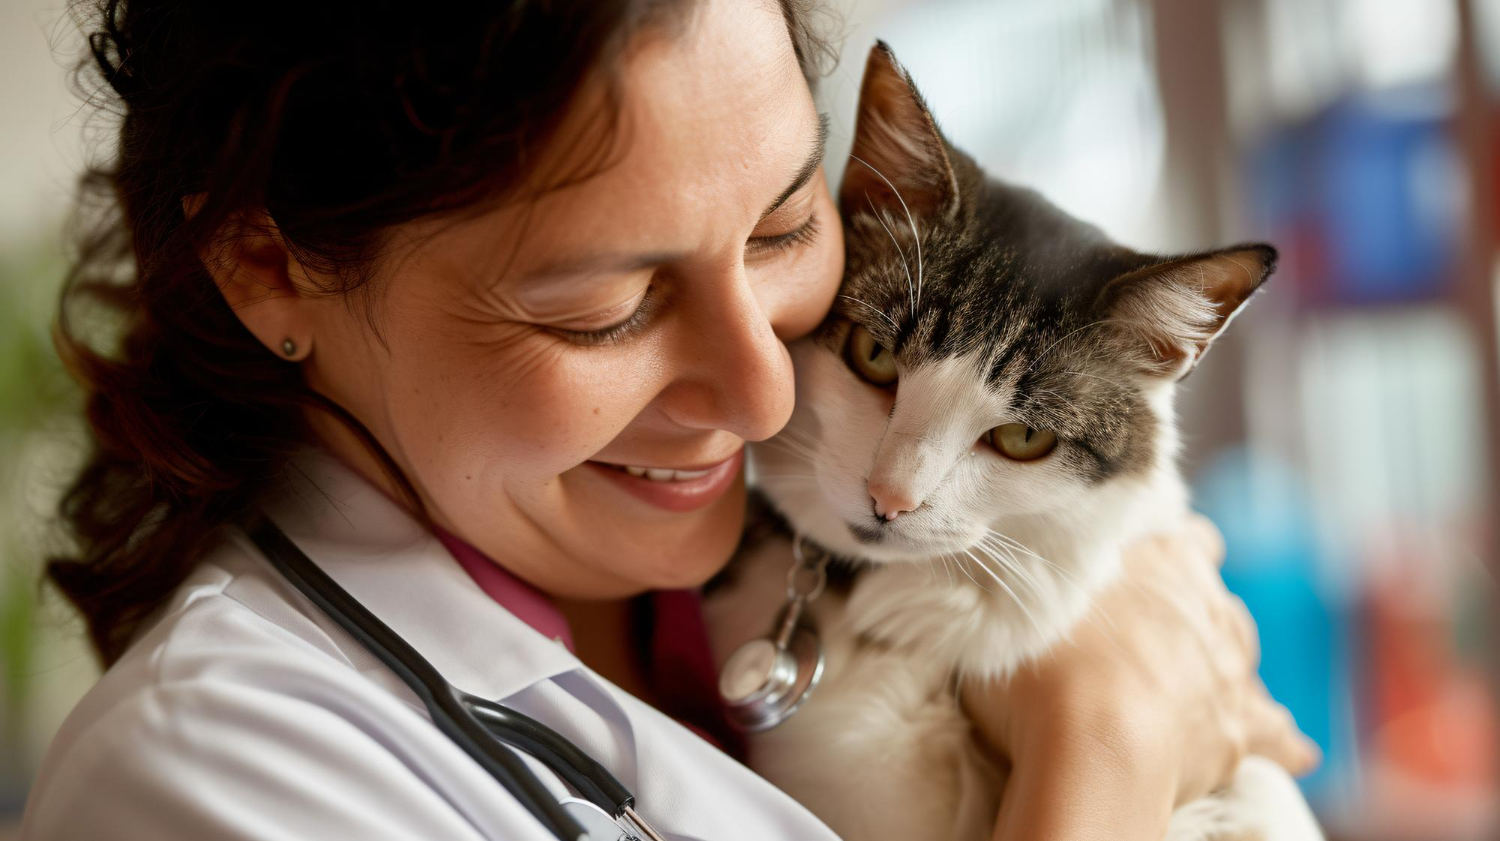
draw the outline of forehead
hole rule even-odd
[[[968,206],[955,222],[923,226],[921,252],[909,246],[905,219],[877,219],[864,213],[850,219],[846,231],[848,277],[841,309],[848,318],[867,324],[887,346],[909,363],[972,354],[993,357],[989,379],[995,383],[1015,359],[1058,351],[1074,337],[1088,339],[1083,326],[1097,319],[1097,298],[1109,280],[1135,267],[1137,255],[1110,242],[1097,228],[1067,216],[1034,192],[989,180],[968,185]]]
[[[806,159],[818,126],[811,95],[777,4],[738,0],[708,0],[699,5],[685,26],[644,35],[626,54],[618,82],[618,122],[614,151],[606,168],[583,181],[545,195],[543,201],[567,209],[572,229],[592,243],[652,239],[667,248],[673,238],[692,238],[692,225],[739,229],[752,224]],[[567,146],[570,130],[585,136],[582,126],[595,117],[585,105],[559,130],[559,146]],[[591,107],[607,107],[601,100]]]
[[[600,78],[585,86],[532,168],[530,185],[514,200],[458,224],[433,223],[441,235],[444,265],[463,285],[489,289],[502,276],[516,277],[585,253],[705,255],[712,250],[741,246],[761,215],[804,165],[818,132],[818,116],[777,4],[742,0],[705,0],[678,26],[643,32],[626,52],[613,79]]]
[[[740,181],[766,172],[783,179],[786,155],[805,157],[812,122],[816,120],[811,95],[792,46],[784,20],[776,4],[733,0],[711,0],[698,11],[691,25],[678,34],[646,40],[626,61],[623,127],[633,144],[628,157],[636,183],[648,183],[653,176],[686,170],[714,177],[694,178],[700,188],[711,188],[717,180]]]

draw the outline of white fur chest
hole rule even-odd
[[[868,576],[863,576],[849,596],[831,591],[810,607],[809,618],[818,630],[828,664],[816,692],[796,714],[776,728],[750,737],[750,764],[759,773],[803,803],[848,841],[883,838],[979,839],[989,836],[1003,779],[977,747],[957,699],[952,667],[912,648],[895,646],[865,636],[850,619],[849,604]],[[709,598],[705,607],[716,659],[721,664],[738,644],[766,632],[771,619],[784,601],[780,582],[792,560],[789,542],[773,539],[737,562],[737,584]]]
[[[1007,523],[1010,549],[918,562],[881,564],[860,572],[848,593],[830,592],[809,607],[809,617],[822,639],[827,662],[824,678],[811,699],[786,723],[750,739],[751,767],[809,807],[844,838],[980,839],[989,837],[1004,777],[978,745],[956,696],[960,679],[1005,676],[1064,637],[1086,612],[1095,593],[1117,573],[1119,547],[1136,534],[1159,529],[1181,515],[1185,496],[1174,476],[1164,476],[1156,493],[1121,490],[1119,506],[1083,524],[1057,515]],[[784,575],[793,562],[788,540],[771,539],[736,560],[736,582],[707,600],[706,609],[717,661],[722,663],[739,644],[766,633],[784,600]],[[1154,499],[1149,509],[1126,501]]]

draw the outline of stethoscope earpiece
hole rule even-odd
[[[820,596],[826,584],[827,555],[819,550],[810,561],[804,554],[801,534],[794,537],[793,548],[796,561],[787,576],[787,602],[778,619],[773,634],[745,643],[728,658],[720,674],[719,691],[731,725],[746,732],[759,732],[773,728],[788,719],[809,698],[821,679],[825,661],[817,634],[800,623],[806,604]]]

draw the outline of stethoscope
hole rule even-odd
[[[665,841],[635,810],[635,796],[602,765],[548,726],[504,705],[466,692],[447,682],[430,662],[331,578],[263,513],[252,512],[241,525],[250,539],[291,584],[394,672],[422,701],[437,726],[506,789],[561,841]],[[829,554],[799,536],[793,542],[795,562],[787,577],[787,601],[770,636],[744,644],[728,659],[718,685],[732,724],[748,732],[764,731],[785,721],[809,698],[823,675],[824,659],[818,637],[801,622],[806,606],[824,591]],[[579,796],[557,800],[514,750],[532,756],[567,783]]]
[[[815,632],[802,621],[807,605],[822,595],[827,583],[827,567],[832,557],[827,551],[798,533],[793,538],[794,564],[788,572],[786,582],[786,601],[769,635],[743,644],[726,660],[719,677],[719,692],[731,724],[746,732],[760,732],[773,728],[790,718],[812,695],[823,676],[825,661],[821,644]]]
[[[507,706],[470,694],[448,683],[426,659],[331,578],[264,515],[256,511],[243,525],[248,536],[286,579],[388,667],[422,700],[436,725],[505,788],[561,841],[665,841],[634,809],[635,796],[603,766],[551,728]],[[512,749],[532,756],[565,781],[579,796],[558,801]]]

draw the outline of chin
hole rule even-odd
[[[627,555],[620,553],[601,556],[598,561],[620,577],[639,583],[637,592],[648,590],[694,589],[699,588],[726,566],[738,547],[744,525],[746,492],[742,483],[705,508],[684,516],[681,523],[642,522],[640,532],[621,542],[635,549]]]
[[[722,498],[703,511],[704,519],[670,556],[677,561],[664,570],[675,583],[662,586],[673,588],[698,588],[722,570],[733,557],[740,543],[745,521],[746,491],[742,481]]]
[[[920,562],[950,554],[958,554],[975,548],[982,543],[983,533],[957,536],[947,532],[924,534],[919,531],[913,534],[879,530],[850,530],[855,533],[859,549],[853,553],[855,557],[884,563]]]

